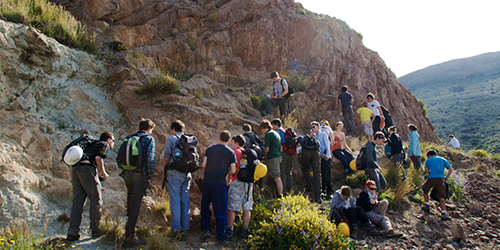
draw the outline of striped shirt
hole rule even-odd
[[[142,148],[146,150],[144,154],[145,160],[145,167],[143,170],[144,174],[150,179],[152,179],[154,173],[155,165],[155,140],[151,135],[147,135],[140,140]],[[140,136],[146,134],[144,131],[140,131],[136,133]]]

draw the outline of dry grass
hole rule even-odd
[[[292,128],[296,129],[298,125],[298,121],[293,116],[295,111],[296,111],[294,108],[294,110],[284,117],[283,122],[283,127],[286,128]]]

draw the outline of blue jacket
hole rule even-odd
[[[408,156],[416,155],[417,156],[421,156],[422,154],[420,148],[419,135],[417,131],[410,131],[408,135],[409,141],[409,149]]]

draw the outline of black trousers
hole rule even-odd
[[[351,227],[358,227],[358,223],[357,225],[358,220],[366,226],[368,227],[371,226],[371,223],[368,217],[364,211],[361,207],[357,207],[353,208],[345,209],[343,212],[347,217],[351,225]]]

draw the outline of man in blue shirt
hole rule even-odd
[[[428,178],[422,187],[425,204],[422,208],[423,211],[428,212],[430,211],[429,197],[428,193],[431,188],[436,188],[437,194],[438,199],[439,197],[442,216],[442,220],[448,220],[452,219],[446,214],[446,206],[445,201],[446,195],[445,182],[449,177],[454,170],[450,163],[445,159],[437,155],[436,151],[431,149],[427,153],[428,158],[425,162],[425,172],[428,173]],[[444,171],[445,168],[449,170],[445,178]]]

